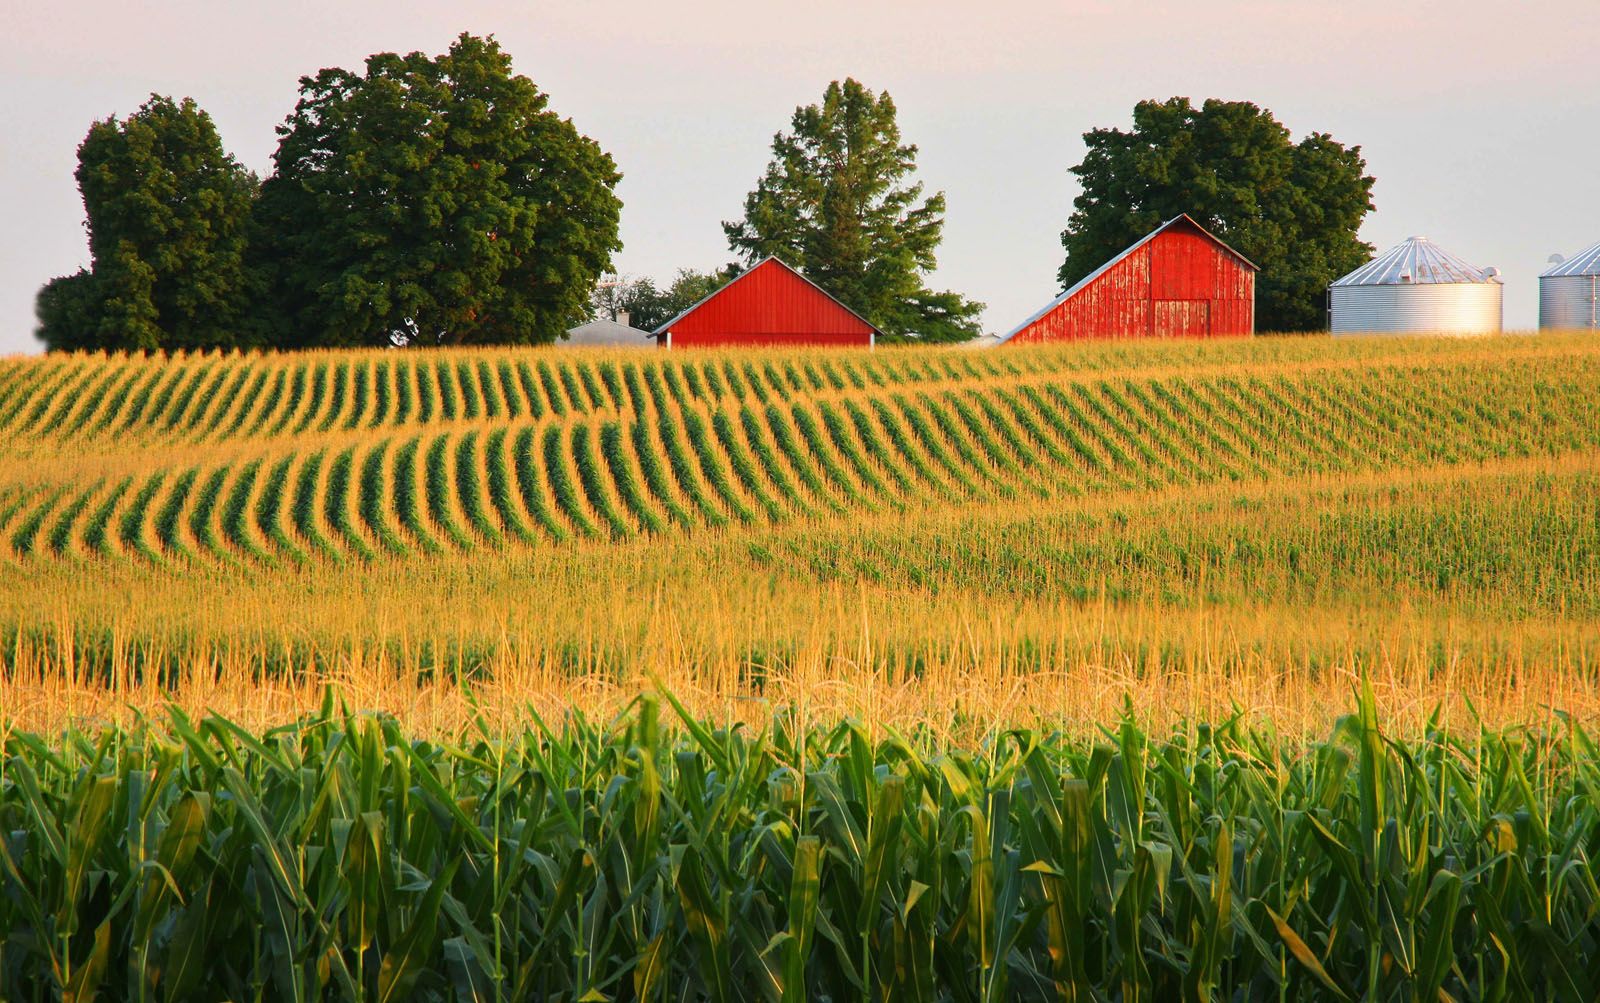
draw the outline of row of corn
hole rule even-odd
[[[391,352],[359,351],[284,354],[54,355],[44,359],[0,359],[0,427],[10,440],[57,439],[90,440],[104,436],[196,442],[386,428],[466,420],[490,420],[620,411],[636,405],[635,388],[624,388],[621,373],[629,367],[651,368],[695,400],[712,404],[759,403],[848,389],[932,387],[1011,377],[1221,365],[1303,366],[1488,361],[1567,353],[1591,355],[1594,347],[1579,339],[1550,338],[1478,345],[1441,339],[1344,342],[1310,339],[1209,342],[1111,343],[997,353],[897,352],[869,355],[841,351],[692,353],[665,358],[652,353],[567,354],[505,349]]]
[[[801,726],[781,717],[761,734],[700,723],[681,711],[664,723],[650,700],[607,725],[574,719],[507,735],[483,728],[452,743],[410,740],[393,721],[350,713],[330,696],[316,717],[258,736],[222,719],[170,718],[138,729],[7,738],[0,793],[0,995],[5,1000],[1124,1000],[1594,1000],[1600,979],[1600,896],[1590,859],[1600,841],[1600,756],[1580,727],[1389,740],[1368,692],[1323,742],[1279,738],[1234,721],[1149,736],[1127,721],[1089,739],[1011,731],[965,752],[855,724]]]
[[[598,416],[500,418],[456,431],[369,429],[337,439],[316,435],[224,457],[191,445],[74,468],[72,460],[0,456],[0,558],[127,558],[142,562],[271,565],[324,558],[334,563],[584,538],[625,539],[735,523],[782,523],[832,513],[929,507],[977,501],[1023,501],[1130,490],[1345,473],[1590,450],[1600,444],[1600,413],[1594,393],[1600,366],[1563,358],[1492,367],[1385,369],[1291,374],[1074,380],[995,378],[954,390],[886,389],[795,392],[791,399],[709,406],[684,389],[673,369],[629,362],[601,371],[597,385],[617,384],[615,411]]]

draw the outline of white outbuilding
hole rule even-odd
[[[1501,332],[1503,319],[1502,286],[1498,269],[1476,267],[1421,236],[1411,237],[1334,282],[1329,289],[1330,330],[1333,334],[1378,333],[1398,334],[1419,333],[1478,334]]]
[[[629,325],[629,315],[623,311],[616,320],[599,318],[569,329],[566,338],[555,342],[556,347],[589,348],[628,348],[651,349],[657,347],[650,333]]]
[[[1569,259],[1553,258],[1554,264],[1540,275],[1540,329],[1595,329],[1600,326],[1597,322],[1597,294],[1600,290],[1600,243],[1596,243]]]

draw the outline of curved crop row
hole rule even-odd
[[[29,438],[95,438],[118,430],[152,438],[198,441],[321,430],[399,429],[439,421],[502,421],[556,414],[608,412],[624,423],[641,414],[640,396],[618,375],[639,363],[615,357],[488,350],[375,354],[348,351],[295,356],[200,354],[164,358],[81,356],[8,363],[0,373],[0,431]],[[1095,383],[1094,374],[1152,367],[1236,367],[1240,388],[1281,407],[1302,390],[1314,397],[1333,384],[1421,375],[1423,382],[1462,381],[1484,392],[1526,392],[1529,383],[1573,377],[1593,383],[1600,358],[1586,346],[1543,347],[1539,342],[1477,346],[1401,341],[1392,345],[1259,342],[1156,345],[1130,343],[1049,350],[973,353],[927,352],[664,355],[646,361],[680,406],[692,401],[712,407],[801,402],[823,396],[917,388],[936,397],[1000,383]],[[1462,430],[1477,429],[1487,455],[1512,455],[1528,442],[1525,424],[1493,411],[1482,395],[1458,394],[1451,404],[1435,398],[1437,415]],[[1328,417],[1352,416],[1354,403],[1348,399]],[[1338,460],[1322,454],[1317,465],[1337,468]],[[1551,363],[1566,351],[1566,373]],[[1097,381],[1120,389],[1121,378]],[[1308,430],[1292,418],[1286,428]]]
[[[0,404],[18,431],[56,422],[82,436],[126,437],[153,457],[145,467],[89,465],[79,481],[70,462],[39,463],[41,439],[0,472],[0,549],[23,561],[56,558],[276,564],[318,559],[354,561],[592,538],[620,540],[740,522],[778,522],[852,510],[1011,500],[1476,461],[1600,448],[1599,368],[1587,360],[1353,369],[1039,379],[1019,365],[1002,378],[964,355],[641,360],[510,359],[486,354],[406,358],[201,359],[164,368],[146,361],[52,360],[27,371],[47,393],[13,370],[0,370],[16,397]],[[211,448],[236,434],[273,437],[258,450]],[[160,450],[152,429],[184,430],[192,440]]]

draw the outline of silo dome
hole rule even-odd
[[[1370,333],[1442,333],[1463,334],[1498,333],[1502,328],[1502,286],[1497,269],[1479,268],[1437,246],[1423,236],[1409,238],[1330,285],[1330,327],[1333,334]]]
[[[1600,243],[1596,243],[1570,259],[1559,261],[1540,275],[1540,329],[1597,329],[1597,295],[1600,285]]]

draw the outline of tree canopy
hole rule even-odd
[[[1261,267],[1257,279],[1257,329],[1265,331],[1306,331],[1325,325],[1325,289],[1334,279],[1370,259],[1373,248],[1357,236],[1364,215],[1373,209],[1370,178],[1359,146],[1345,147],[1326,134],[1312,133],[1297,143],[1271,113],[1251,103],[1208,99],[1197,110],[1186,97],[1176,97],[1164,102],[1144,101],[1135,106],[1133,130],[1095,129],[1083,135],[1088,151],[1082,162],[1071,169],[1083,187],[1061,239],[1067,256],[1057,275],[1064,287],[1075,283],[1164,221],[1185,212]]]
[[[242,321],[249,283],[245,265],[246,229],[257,180],[225,152],[212,119],[189,98],[177,103],[169,97],[155,95],[123,121],[113,116],[93,124],[78,151],[77,179],[86,215],[92,267],[50,282],[38,293],[38,336],[50,349],[197,349],[238,346],[254,340]]]
[[[730,266],[719,271],[705,272],[689,269],[679,269],[671,283],[663,290],[650,278],[623,280],[597,287],[593,302],[596,314],[615,321],[625,313],[628,317],[628,323],[642,330],[653,331],[664,323],[725,285],[739,274],[739,269]]]
[[[281,129],[274,174],[264,183],[257,213],[258,259],[270,282],[269,306],[277,313],[280,343],[329,345],[551,342],[585,316],[590,292],[618,248],[619,201],[613,191],[620,177],[609,154],[548,108],[548,98],[525,76],[511,74],[511,59],[494,40],[463,34],[439,57],[382,53],[369,57],[362,74],[334,67],[302,80],[300,101]]]
[[[876,94],[852,78],[829,84],[821,103],[796,108],[789,132],[776,134],[767,171],[745,200],[743,220],[723,223],[730,246],[751,264],[774,254],[796,268],[891,337],[913,336],[926,341],[963,341],[979,333],[976,318],[984,306],[953,293],[927,290],[923,276],[934,269],[944,221],[945,199],[942,192],[923,197],[923,185],[912,181],[918,147],[902,143],[894,103],[888,93]]]

